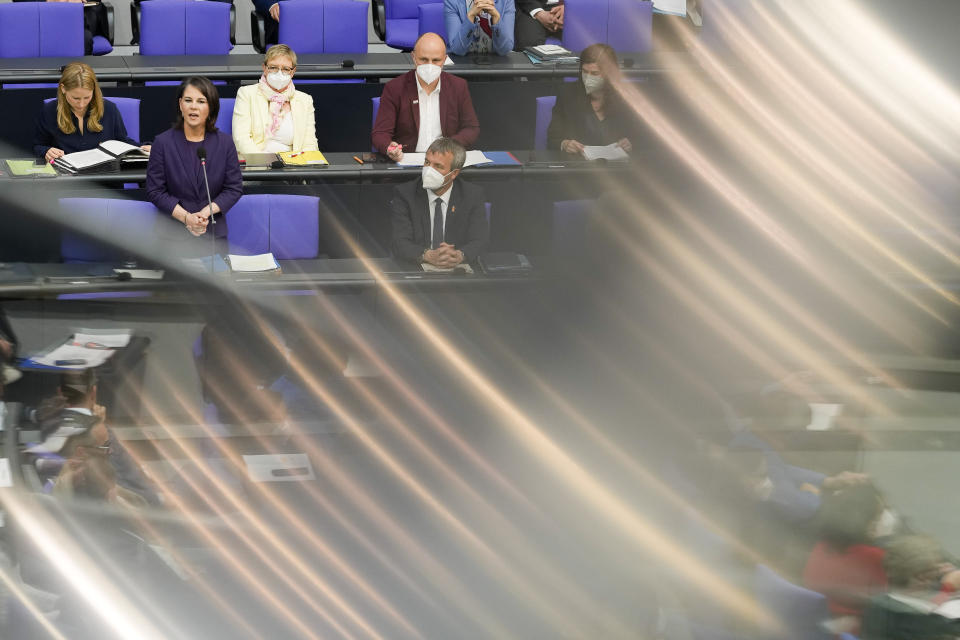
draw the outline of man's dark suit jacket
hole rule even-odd
[[[391,141],[395,141],[403,145],[405,152],[414,152],[417,145],[420,121],[416,72],[412,70],[386,83],[382,93],[379,109],[372,133],[373,146],[384,155]],[[466,81],[456,76],[443,72],[441,76],[439,105],[442,136],[453,138],[469,149],[476,140],[480,131],[477,117],[474,110]]]
[[[200,161],[197,156],[197,148],[202,145],[207,152],[206,163],[210,194],[224,215],[237,202],[242,194],[242,177],[236,149],[231,136],[221,131],[208,132],[203,143],[191,143],[186,140],[183,130],[169,129],[156,136],[152,146],[146,176],[146,189],[148,198],[161,212],[170,215],[178,203],[191,214],[201,210],[207,203],[207,195]],[[215,228],[216,237],[223,237],[226,233],[226,225],[220,223],[221,215]]]
[[[428,197],[435,197],[422,187],[422,178],[415,181],[396,186],[390,205],[392,220],[392,250],[395,258],[416,263],[424,250],[430,248],[432,232],[428,207]],[[471,262],[487,248],[489,232],[482,189],[457,178],[453,184],[446,217],[444,240],[464,253],[464,263]]]

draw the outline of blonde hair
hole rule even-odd
[[[93,132],[100,132],[103,128],[100,122],[104,112],[104,103],[102,94],[93,69],[87,64],[80,62],[74,62],[65,66],[61,75],[57,93],[57,121],[59,129],[66,134],[73,134],[76,130],[72,110],[66,99],[66,91],[81,88],[90,90],[94,93],[88,108],[88,115],[85,128]]]
[[[277,44],[272,46],[266,51],[263,63],[266,66],[275,58],[283,56],[289,57],[294,67],[297,67],[297,57],[294,51],[288,46],[284,44]]]

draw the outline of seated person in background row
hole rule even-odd
[[[264,40],[263,45],[267,47],[278,43],[278,34],[280,15],[280,3],[276,0],[253,0],[254,7],[257,14],[264,18]]]
[[[218,130],[215,125],[219,109],[219,95],[209,78],[193,76],[185,79],[180,85],[177,98],[178,109],[173,127],[163,132],[156,137],[147,169],[146,180],[147,197],[159,210],[182,223],[192,236],[201,236],[206,233],[211,216],[225,214],[239,199],[242,193],[242,177],[236,149],[231,136]],[[206,168],[212,207],[208,202],[208,194],[198,153],[202,147],[206,155]],[[219,238],[226,238],[226,223],[216,223],[215,235]]]
[[[564,22],[564,5],[558,0],[518,0],[516,4],[517,10],[515,25],[515,40],[516,50],[520,51],[529,46],[543,45],[548,37],[562,39],[562,33]]]
[[[7,384],[11,384],[21,377],[20,371],[13,366],[16,356],[18,344],[17,338],[9,321],[1,305],[0,307],[0,387]]]
[[[896,538],[887,545],[884,565],[891,591],[871,600],[864,613],[863,621],[862,640],[944,640],[960,636],[960,620],[956,616],[956,600],[938,604],[941,589],[956,573],[952,566],[945,564],[943,550],[935,539],[922,535],[910,535]]]
[[[428,263],[441,268],[450,268],[473,261],[487,247],[489,232],[482,191],[479,187],[456,180],[465,161],[466,153],[461,143],[449,138],[438,138],[428,147],[421,179],[397,186],[390,204],[392,221],[392,247],[394,256],[401,260],[418,263]]]
[[[34,138],[34,149],[36,156],[50,162],[66,154],[97,148],[100,143],[110,140],[119,140],[136,146],[140,143],[129,138],[118,108],[111,102],[103,97],[93,69],[85,63],[73,62],[64,67],[57,90],[57,99],[43,104],[41,112],[37,119]],[[143,149],[148,152],[151,146],[145,145]]]
[[[446,57],[446,47],[442,38],[434,33],[425,33],[416,41],[412,56],[417,68],[389,81],[383,89],[379,109],[372,133],[373,146],[396,163],[402,159],[404,151],[424,152],[433,141],[441,136],[452,138],[465,147],[470,147],[479,135],[479,125],[465,80],[441,71]]]
[[[636,128],[637,117],[623,99],[618,89],[620,77],[616,52],[609,45],[595,44],[585,48],[580,57],[580,73],[576,82],[564,85],[557,97],[547,135],[547,149],[559,149],[572,154],[583,155],[584,145],[603,146],[615,143],[628,153],[633,149],[630,139]]]
[[[310,95],[295,90],[293,79],[296,69],[296,54],[286,45],[278,44],[267,50],[263,63],[263,73],[258,84],[241,87],[237,92],[232,121],[233,140],[239,153],[319,150],[315,130],[315,120],[313,99]]]
[[[121,488],[113,493],[132,503],[160,503],[153,484],[130,454],[116,439],[106,426],[106,409],[97,402],[97,382],[92,370],[75,372],[61,376],[58,396],[43,403],[34,414],[39,425],[45,441],[27,450],[36,455],[57,454],[67,459],[57,481],[58,486],[63,482],[71,483],[84,475],[84,459],[94,456],[105,457],[112,469],[110,482],[118,484]]]
[[[444,0],[444,14],[450,52],[457,55],[476,54],[488,54],[505,55],[513,49],[515,9],[514,0]]]

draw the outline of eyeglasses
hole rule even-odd
[[[290,66],[281,67],[274,65],[265,67],[269,73],[277,73],[279,70],[286,74],[291,74],[295,69],[295,67],[288,67]]]

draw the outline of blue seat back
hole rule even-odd
[[[217,119],[215,124],[218,129],[228,134],[232,134],[232,121],[235,102],[235,98],[220,98],[219,101],[220,106]]]
[[[564,25],[562,40],[563,46],[573,51],[578,52],[595,43],[607,43],[619,52],[643,53],[650,50],[652,43],[652,23],[653,3],[646,0],[570,0],[565,2]]]
[[[17,2],[0,4],[0,58],[27,57],[79,57],[84,55],[84,29],[83,6],[78,3]]]
[[[411,49],[419,36],[419,8],[420,4],[438,3],[442,6],[442,0],[384,0],[386,44],[392,47],[404,49]]]
[[[370,9],[370,3],[363,0],[324,0],[323,45],[324,53],[368,53],[368,13]]]
[[[231,253],[242,255],[254,255],[271,252],[278,259],[316,258],[319,252],[319,198],[311,196],[276,194],[243,195],[227,214],[228,228],[228,241]]]
[[[446,41],[447,37],[444,12],[444,8],[443,3],[431,2],[418,5],[418,37],[430,32],[438,34]]]
[[[199,0],[149,0],[141,3],[140,50],[141,55],[217,55],[229,53],[232,48],[230,41],[230,4],[221,2],[211,2]]]
[[[556,101],[556,96],[544,96],[536,98],[536,112],[533,150],[546,150],[547,146],[547,133],[549,125],[552,120],[552,114]]]
[[[124,247],[148,242],[155,237],[154,230],[161,213],[149,202],[131,200],[96,198],[62,198],[59,202],[63,218],[68,227],[61,233],[61,256],[64,262],[104,262],[117,260],[125,256]],[[111,241],[109,246],[95,239],[102,238]],[[71,230],[71,227],[88,234],[90,238]]]

